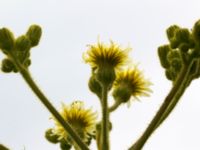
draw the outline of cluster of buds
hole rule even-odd
[[[192,61],[194,61],[192,68],[191,66],[190,75],[194,78],[192,79],[197,78],[200,76],[200,69],[199,65],[200,61],[200,20],[195,23],[195,24],[191,31],[186,28],[182,28],[176,25],[170,26],[167,30],[167,35],[169,42],[169,44],[160,46],[158,49],[158,53],[162,67],[165,69],[166,78],[174,82],[177,78],[180,72],[180,71],[185,64],[189,64]]]
[[[6,56],[7,57],[3,59],[1,66],[1,70],[6,73],[14,72],[18,72],[19,71],[17,67],[15,65],[14,60],[19,62],[23,67],[27,68],[29,67],[31,63],[30,56],[30,49],[33,47],[38,45],[42,32],[41,28],[37,25],[34,25],[30,26],[26,34],[20,36],[15,39],[14,35],[13,34],[9,29],[5,28],[0,29],[0,48],[2,51]]]

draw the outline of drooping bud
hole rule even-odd
[[[160,59],[160,64],[161,62],[162,67],[167,68],[170,66],[170,65],[167,59],[167,55],[170,51],[172,49],[168,46],[170,45],[163,45],[165,46],[160,46],[158,49],[158,55]]]
[[[45,138],[50,142],[54,144],[55,144],[59,142],[58,138],[59,138],[57,135],[52,132],[52,129],[48,129],[45,133]]]
[[[1,70],[6,73],[8,73],[12,72],[15,67],[11,60],[7,59],[9,58],[4,58],[6,59],[3,59],[1,66]]]
[[[1,29],[0,30],[0,49],[4,50],[5,51],[9,51],[13,49],[14,47],[14,43],[15,41],[13,33],[8,29],[7,28],[3,28]]]
[[[26,51],[30,50],[31,46],[31,42],[27,36],[23,35],[19,37],[16,39],[16,45],[15,46],[16,50],[22,51]]]
[[[29,39],[30,39],[31,43],[31,45],[32,47],[37,46],[40,40],[42,34],[42,30],[40,26],[36,25],[31,25],[28,30],[26,34]]]

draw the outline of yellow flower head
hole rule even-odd
[[[76,101],[69,105],[62,104],[62,108],[60,113],[62,117],[66,120],[78,134],[82,139],[84,142],[88,142],[88,140],[89,136],[94,135],[95,131],[97,115],[97,113],[92,111],[91,109],[85,109],[84,107],[84,103],[80,101]],[[72,141],[68,134],[60,124],[55,118],[53,118],[55,122],[55,126],[53,129],[53,133],[58,136],[60,140],[63,139],[72,144],[74,143]]]
[[[93,45],[88,45],[89,48],[87,52],[83,55],[83,60],[84,58],[85,62],[90,64],[93,69],[96,68],[103,67],[107,66],[115,68],[119,68],[120,67],[126,63],[128,59],[128,51],[132,48],[126,48],[124,49],[122,48],[118,45],[112,41],[111,41],[109,45],[107,44],[102,43],[98,42],[97,44]]]
[[[131,96],[132,96],[137,99],[138,99],[139,96],[149,96],[149,93],[152,92],[150,88],[149,87],[152,83],[148,80],[145,79],[141,71],[135,66],[134,68],[130,68],[124,71],[118,72],[117,75],[116,79],[114,83],[114,87],[113,94],[114,97],[122,102],[128,102]]]

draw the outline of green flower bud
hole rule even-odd
[[[114,98],[115,101],[120,104],[121,103],[127,103],[130,99],[132,92],[131,94],[130,88],[127,87],[122,85],[123,86],[119,86],[115,88],[112,94]]]
[[[173,49],[179,48],[178,47],[180,43],[180,41],[178,41],[175,37],[171,39],[170,42],[170,47]]]
[[[194,25],[193,29],[192,30],[192,34],[196,42],[200,43],[200,20],[198,20]]]
[[[28,68],[31,64],[31,60],[29,59],[28,59],[24,61],[24,66]]]
[[[19,37],[16,39],[16,46],[15,44],[16,50],[22,51],[26,51],[30,50],[31,46],[31,42],[27,36],[23,35]]]
[[[176,77],[177,77],[177,73],[175,72],[173,68],[170,68],[166,70],[165,73],[166,76],[168,80],[175,81]]]
[[[1,69],[1,70],[6,73],[8,73],[12,72],[15,67],[11,60],[10,60],[6,58],[4,59],[3,60],[1,66],[2,64]]]
[[[64,139],[60,141],[60,146],[61,150],[70,150],[72,146],[68,143],[67,144],[66,139],[65,141]]]
[[[170,45],[163,45],[165,46],[160,46],[158,49],[158,55],[160,59],[160,64],[161,62],[162,67],[167,68],[170,66],[170,65],[167,59],[167,55],[170,51],[172,49],[168,46]]]
[[[181,59],[180,52],[177,50],[174,50],[170,51],[167,55],[167,59],[170,64],[171,64],[172,60],[175,59]]]
[[[180,43],[184,42],[185,43],[189,43],[190,37],[190,33],[188,29],[184,28],[177,30],[175,34],[176,40],[180,42]]]
[[[92,75],[89,80],[88,85],[90,90],[94,93],[101,99],[102,89],[101,85],[100,84],[96,79],[95,75]]]
[[[0,49],[4,50],[5,51],[9,51],[13,49],[15,40],[14,37],[13,33],[6,28],[2,28],[1,30],[0,28]]]
[[[171,66],[173,67],[174,71],[178,73],[181,69],[182,65],[182,63],[181,59],[174,58],[171,62]]]
[[[182,52],[187,53],[190,48],[190,45],[186,43],[181,43],[179,46],[179,48]]]
[[[111,87],[116,77],[114,68],[112,67],[103,66],[99,68],[95,71],[97,71],[96,74],[96,78],[98,82],[99,82],[101,86],[105,86],[109,88]]]
[[[176,25],[173,25],[169,27],[166,31],[168,39],[170,40],[174,37],[177,30],[181,28]]]
[[[31,43],[31,45],[32,47],[37,46],[40,40],[42,34],[42,30],[40,26],[36,25],[31,25],[28,30],[26,34],[29,39],[30,39]]]
[[[59,142],[58,137],[58,136],[53,133],[52,130],[53,129],[48,129],[45,133],[45,138],[50,142],[54,144],[58,143]]]

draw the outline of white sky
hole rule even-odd
[[[86,49],[86,44],[91,44],[96,42],[99,35],[102,41],[107,42],[111,39],[116,42],[124,46],[130,45],[133,49],[131,56],[134,62],[139,63],[139,68],[144,71],[145,76],[151,80],[154,84],[152,88],[154,92],[150,98],[141,98],[141,102],[135,101],[129,109],[125,104],[110,116],[113,123],[113,129],[111,133],[111,148],[114,150],[125,150],[141,135],[165,97],[171,86],[170,82],[164,77],[164,71],[161,67],[157,55],[157,46],[167,43],[165,32],[166,28],[173,24],[177,24],[181,26],[191,28],[196,20],[200,19],[200,0],[137,0],[67,0],[0,0],[0,27],[8,27],[18,36],[26,32],[30,24],[37,24],[42,26],[43,30],[43,34],[42,39],[38,47],[32,49],[32,64],[30,69],[34,78],[55,106],[59,108],[61,101],[69,103],[75,100],[83,100],[89,108],[91,105],[95,110],[99,110],[99,103],[96,97],[91,94],[87,86],[88,79],[90,75],[90,67],[82,62],[82,54]],[[13,150],[21,150],[25,147],[28,150],[55,150],[60,148],[51,144],[44,139],[44,131],[53,125],[51,120],[49,120],[50,114],[42,105],[28,87],[19,74],[4,74],[0,72],[0,142],[8,146]],[[199,94],[200,82],[198,79],[188,89],[182,98],[176,109],[163,125],[155,132],[145,145],[144,150],[200,150],[200,145],[199,139],[200,131],[200,124],[199,120],[200,108]],[[94,144],[91,149],[95,150]],[[4,58],[1,53],[0,58]]]

